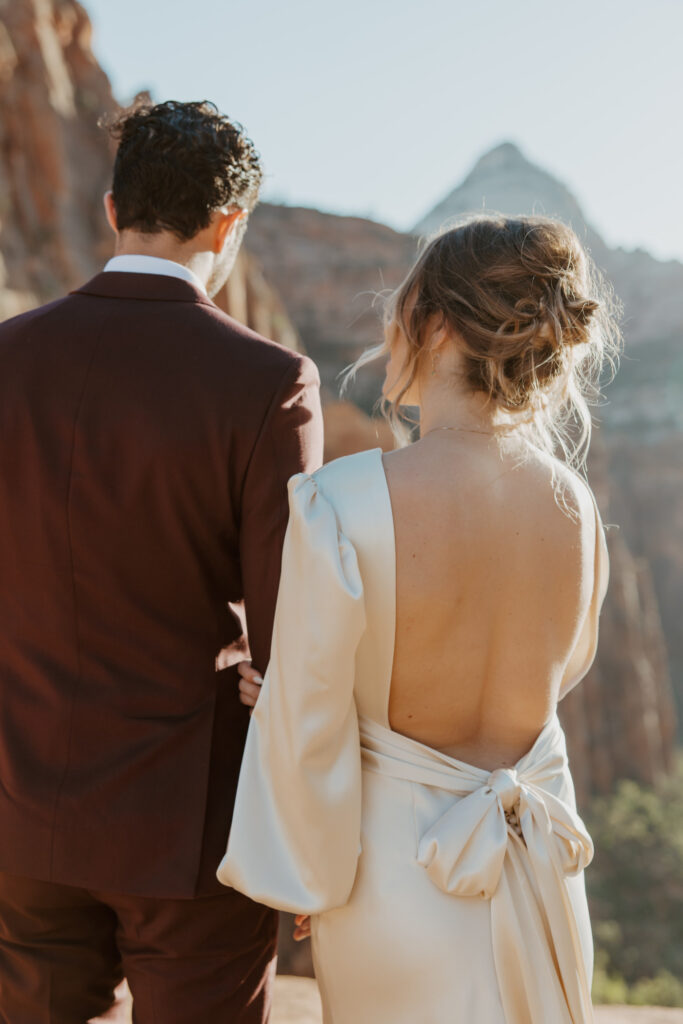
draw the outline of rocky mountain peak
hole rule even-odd
[[[571,225],[594,252],[602,253],[605,247],[597,232],[590,227],[577,200],[567,186],[548,172],[529,160],[515,142],[507,141],[494,147],[483,155],[464,179],[415,226],[414,232],[421,235],[430,234],[439,229],[444,223],[478,211],[500,212],[508,216],[536,214],[555,217]]]
[[[494,147],[480,157],[471,174],[488,172],[491,168],[496,171],[507,170],[518,165],[532,166],[518,145],[511,141],[506,141]]]

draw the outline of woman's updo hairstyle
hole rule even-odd
[[[615,369],[620,337],[615,317],[616,306],[611,292],[595,268],[573,230],[561,222],[541,217],[508,218],[501,215],[479,215],[447,228],[426,242],[409,274],[387,301],[385,320],[395,320],[403,331],[410,351],[405,362],[402,393],[388,407],[389,418],[396,426],[400,401],[425,363],[428,328],[440,323],[451,332],[463,358],[462,372],[466,388],[484,394],[504,412],[507,432],[513,424],[533,443],[551,453],[559,451],[570,465],[583,466],[591,434],[591,418],[587,402],[598,397],[598,384],[606,361]]]

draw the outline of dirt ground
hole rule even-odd
[[[652,1007],[611,1006],[596,1007],[596,1024],[683,1024],[683,1009],[672,1009]]]
[[[271,1024],[322,1024],[320,999],[315,981],[307,978],[277,976]],[[683,1009],[671,1009],[647,1007],[634,1007],[605,1006],[595,1008],[596,1024],[683,1024]],[[99,1018],[89,1024],[130,1024],[130,1000],[126,991],[122,988],[118,1005],[106,1018]]]
[[[321,1024],[320,1000],[315,983],[310,979],[281,976],[276,981],[275,1006],[270,1024]],[[683,1024],[683,1009],[676,1009],[607,1006],[595,1008],[596,1024]]]

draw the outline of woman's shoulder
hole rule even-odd
[[[590,580],[592,565],[593,589],[603,597],[609,575],[609,561],[604,527],[596,498],[587,479],[573,468],[555,457],[542,455],[534,466],[528,466],[522,485],[526,492],[526,507],[533,509],[530,516],[536,532],[543,536],[545,549],[551,548],[557,561],[557,570],[560,574],[565,563],[567,573],[572,573],[579,558],[586,580]]]
[[[334,505],[344,503],[355,494],[366,491],[377,480],[381,481],[382,469],[382,449],[376,448],[340,457],[326,464],[306,479]]]
[[[350,531],[355,535],[361,527],[359,523],[368,522],[368,517],[382,514],[382,502],[386,485],[382,461],[382,450],[378,448],[341,457],[328,463],[312,474],[298,474],[289,481],[291,511],[299,510],[302,514],[311,509],[313,504],[322,502],[333,510],[340,529]]]
[[[590,534],[598,530],[602,533],[602,522],[596,498],[588,479],[562,461],[556,460],[559,467],[556,472],[556,490],[558,502],[574,521]]]
[[[519,462],[520,483],[523,488],[538,499],[542,494],[546,495],[545,507],[551,512],[556,512],[558,508],[566,514],[558,519],[559,523],[567,517],[577,525],[584,523],[593,524],[598,514],[596,498],[587,479],[578,471],[559,458],[537,449],[533,449],[529,456]]]
[[[340,457],[327,463],[312,475],[313,479],[323,486],[330,483],[335,483],[339,481],[350,482],[357,480],[359,476],[363,476],[377,469],[381,459],[382,452],[381,448],[375,448]]]

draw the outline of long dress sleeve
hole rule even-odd
[[[339,529],[335,510],[312,477],[300,473],[289,481],[290,517],[285,540],[270,660],[250,723],[227,850],[217,873],[220,881],[267,905],[296,913],[316,913],[346,904],[354,882],[360,845],[361,789],[360,749],[354,693],[355,651],[365,626],[363,588],[354,547]]]

